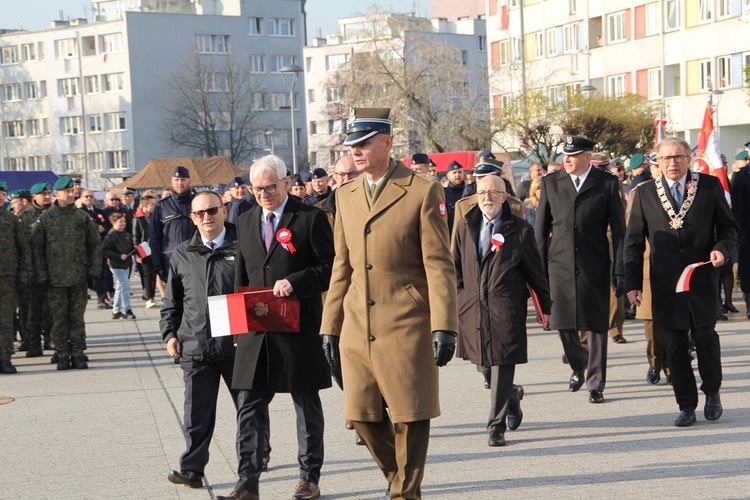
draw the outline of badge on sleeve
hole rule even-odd
[[[296,252],[295,248],[291,242],[292,238],[292,232],[287,228],[280,228],[276,234],[276,238],[283,248],[288,251],[292,254]]]
[[[491,249],[494,252],[498,252],[500,248],[504,243],[504,238],[502,234],[498,233],[497,233],[492,236],[491,241],[492,246]]]
[[[438,210],[439,214],[441,217],[445,217],[447,213],[446,205],[444,201],[443,202],[442,200],[438,202]]]

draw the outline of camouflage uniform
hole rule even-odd
[[[0,241],[4,242],[3,249],[3,255],[0,259],[0,307],[0,362],[9,362],[13,353],[13,342],[15,333],[13,322],[17,304],[17,288],[19,283],[24,284],[29,281],[31,274],[31,256],[27,242],[24,236],[20,220],[9,212],[0,210]]]
[[[45,343],[48,343],[51,330],[51,314],[48,303],[46,290],[37,283],[31,282],[24,288],[19,307],[19,314],[23,338],[28,342],[30,352],[41,352],[41,338],[45,337]],[[48,207],[41,207],[33,202],[29,207],[19,214],[27,241],[31,242],[31,233],[36,221],[40,215]]]
[[[98,277],[101,269],[102,254],[101,243],[96,227],[89,216],[72,204],[62,208],[55,202],[50,208],[42,213],[37,220],[32,231],[31,239],[37,283],[48,289],[48,301],[52,316],[52,339],[60,358],[82,355],[85,348],[85,330],[84,315],[87,299],[87,276]]]

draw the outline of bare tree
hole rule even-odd
[[[476,71],[472,76],[470,66],[464,63],[460,49],[445,45],[434,31],[429,20],[402,15],[378,12],[368,17],[368,24],[359,35],[363,42],[354,46],[352,55],[347,64],[340,67],[326,84],[326,89],[335,89],[341,96],[341,103],[329,107],[329,119],[343,119],[348,107],[391,107],[395,118],[394,131],[396,154],[409,154],[417,150],[435,152],[482,149],[489,145],[492,134],[488,103],[485,71]]]
[[[163,129],[167,141],[174,150],[186,148],[202,156],[227,156],[234,164],[240,164],[249,158],[256,148],[265,148],[264,144],[254,145],[253,134],[265,130],[261,115],[254,109],[262,83],[258,78],[252,78],[246,65],[233,56],[223,56],[192,54],[184,58],[181,71],[173,76],[170,85],[171,97]]]

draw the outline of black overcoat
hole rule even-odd
[[[689,264],[708,261],[712,250],[720,250],[727,260],[737,241],[737,225],[726,200],[723,188],[716,177],[700,174],[695,198],[683,221],[682,229],[671,229],[670,220],[659,199],[654,180],[644,183],[634,192],[624,251],[627,290],[642,290],[643,272],[643,258],[646,238],[650,245],[650,277],[653,319],[655,326],[672,330],[689,330],[691,315],[695,327],[709,327],[715,325],[718,295],[718,269],[708,265],[696,269],[692,276],[689,292],[676,293],[676,284],[684,268]],[[664,179],[663,181],[668,199],[674,207],[674,201]]]
[[[738,269],[738,274],[743,293],[750,293],[750,166],[745,166],[733,174],[731,183],[732,211],[738,226],[740,239],[739,238]]]
[[[564,169],[545,175],[542,180],[541,195],[536,214],[535,235],[542,262],[549,284],[553,303],[550,325],[553,330],[571,329],[601,332],[609,330],[609,300],[612,275],[624,275],[622,264],[622,244],[625,233],[624,206],[618,179],[614,175],[593,167],[577,193],[571,177]],[[611,228],[612,259],[607,228]]]
[[[493,232],[502,234],[505,241],[496,251],[488,251],[480,263],[478,259],[479,233],[483,218],[479,205],[473,208],[458,222],[453,250],[457,276],[460,329],[456,355],[475,364],[487,367],[494,366],[522,364],[527,362],[527,343],[526,320],[529,294],[527,283],[532,287],[539,297],[543,312],[549,314],[551,303],[547,282],[542,270],[541,260],[536,247],[533,228],[528,222],[512,214],[509,205],[505,202],[499,226]]]
[[[233,378],[233,389],[263,389],[269,392],[289,392],[316,390],[332,386],[330,369],[325,359],[319,334],[322,314],[322,293],[328,289],[334,255],[333,234],[323,210],[303,204],[289,196],[276,230],[287,227],[292,233],[293,253],[275,240],[267,253],[261,234],[262,208],[258,206],[238,218],[238,246],[235,285],[240,286],[254,286],[273,287],[276,281],[286,278],[291,283],[295,296],[300,302],[300,329],[299,333],[255,332],[239,336]]]

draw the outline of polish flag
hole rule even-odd
[[[668,120],[660,119],[656,119],[658,120],[654,120],[655,130],[655,135],[654,144],[657,145],[660,141],[664,139],[664,128]]]
[[[713,123],[713,116],[714,110],[708,102],[705,112],[702,126],[699,135],[695,162],[698,172],[712,175],[718,178],[725,192],[727,201],[731,206],[731,201],[727,173],[721,160],[718,141]]]
[[[147,257],[151,255],[152,253],[151,249],[148,243],[144,241],[135,247],[135,249],[140,257],[142,259]]]
[[[678,280],[676,287],[676,293],[686,292],[690,290],[690,283],[692,275],[696,268],[711,263],[709,262],[697,262],[689,265],[685,267]]]
[[[209,315],[212,337],[220,337],[246,333],[249,331],[244,293],[208,296]]]

